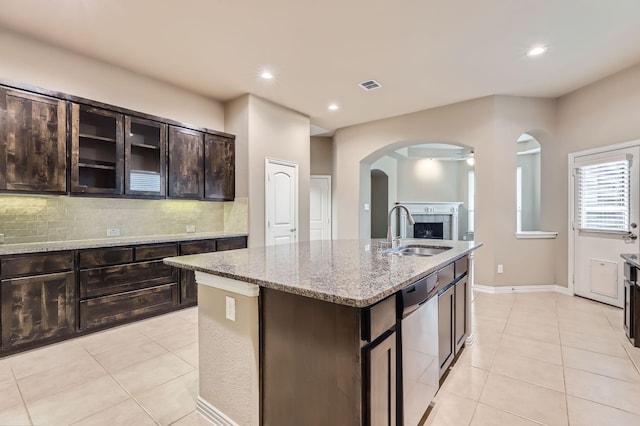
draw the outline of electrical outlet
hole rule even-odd
[[[236,312],[235,305],[235,299],[231,297],[227,296],[226,297],[226,318],[232,321],[235,321]]]
[[[5,239],[5,235],[4,234],[0,234],[0,244],[4,243]]]
[[[369,211],[370,209],[370,205],[367,203],[365,203],[364,206],[364,211]]]
[[[503,266],[502,264],[498,264],[497,267],[497,273],[502,274],[503,272]]]
[[[189,233],[195,233],[196,231],[196,226],[194,225],[187,225],[186,228],[186,232]]]
[[[107,236],[110,237],[116,237],[120,236],[120,229],[116,228],[108,228],[107,231]]]

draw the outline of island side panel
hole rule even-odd
[[[261,365],[262,385],[261,398],[262,424],[266,426],[291,426],[358,425],[362,424],[362,382],[360,334],[360,313],[358,308],[344,306],[266,288],[261,288]]]
[[[232,420],[240,425],[259,425],[259,315],[258,297],[250,297],[206,285],[198,284],[199,370],[199,411],[211,414],[213,418],[222,421]],[[226,296],[235,300],[235,322],[226,318]]]

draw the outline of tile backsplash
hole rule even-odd
[[[196,232],[224,232],[247,233],[247,199],[238,199],[233,202],[209,202],[186,200],[146,200],[58,196],[0,195],[0,234],[4,234],[4,244],[107,238],[107,229],[118,229],[121,237],[150,236],[156,235],[185,234],[187,226],[195,226]]]

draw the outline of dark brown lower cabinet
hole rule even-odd
[[[377,425],[396,425],[396,380],[397,372],[395,294],[371,307],[359,308],[346,306],[261,287],[261,388],[262,426],[273,426]],[[389,306],[392,314],[387,316]]]
[[[178,304],[178,283],[173,283],[144,289],[125,292],[80,301],[80,329],[85,329],[109,325],[141,317],[145,317],[164,312],[174,309]]]
[[[179,304],[179,273],[177,269],[164,264],[161,258],[167,255],[177,255],[178,243],[157,245],[149,245],[125,248],[111,248],[84,250],[79,252],[80,265],[79,278],[80,315],[79,328],[81,330],[112,325],[141,317],[145,317],[175,309]],[[113,264],[118,258],[122,261],[118,264]]]
[[[454,337],[455,287],[452,286],[438,296],[438,318],[439,340],[439,349],[440,375],[442,376],[453,360],[455,353]]]
[[[75,331],[74,291],[75,283],[73,272],[61,272],[49,274],[6,279],[0,280],[2,307],[2,349],[11,349],[35,342],[57,338],[71,334]]]
[[[392,333],[379,343],[370,348],[365,350],[365,359],[367,367],[367,377],[369,382],[367,388],[366,395],[369,409],[364,423],[373,426],[385,426],[396,425],[397,419],[397,396],[396,387],[397,383],[396,344],[396,332]]]

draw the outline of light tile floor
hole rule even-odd
[[[426,423],[431,426],[458,425],[603,425],[611,426],[640,425],[640,349],[632,347],[624,335],[622,324],[622,310],[580,298],[554,293],[505,294],[499,295],[476,293],[473,305],[475,343],[463,351],[436,397],[434,408]]]
[[[579,298],[553,293],[475,295],[473,305],[475,344],[463,351],[437,396],[435,407],[427,421],[427,425],[640,425],[640,349],[631,347],[623,334],[621,310]],[[0,359],[0,425],[202,425],[206,424],[195,411],[198,378],[197,325],[197,310],[192,308],[12,356]]]

